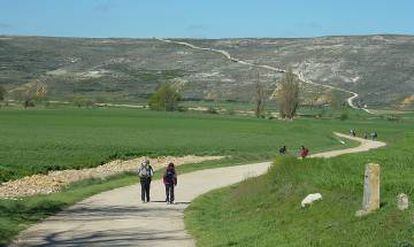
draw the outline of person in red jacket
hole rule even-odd
[[[163,181],[166,189],[166,200],[167,204],[173,204],[174,202],[175,197],[174,196],[174,188],[177,184],[177,174],[173,163],[171,162],[170,162],[167,167],[163,177]]]
[[[300,157],[303,159],[307,157],[309,153],[309,150],[305,147],[302,145],[299,152]]]

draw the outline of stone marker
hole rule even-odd
[[[364,191],[363,198],[362,209],[356,212],[356,216],[362,216],[367,214],[380,208],[380,166],[377,164],[371,163],[367,164],[365,169],[364,184]]]
[[[397,206],[399,210],[404,210],[408,209],[409,205],[409,200],[407,195],[403,193],[402,193],[397,196]]]

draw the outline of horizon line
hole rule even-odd
[[[209,38],[198,37],[182,36],[162,36],[140,37],[114,36],[101,37],[85,36],[71,36],[61,35],[63,36],[56,35],[56,36],[29,34],[0,34],[0,37],[27,37],[50,38],[57,38],[80,39],[154,39],[158,38],[169,39],[181,39],[204,40],[208,40],[243,39],[309,39],[343,37],[357,37],[380,36],[414,36],[414,34],[390,33],[373,33],[371,34],[335,34],[310,36],[296,37],[288,37],[290,36],[282,37],[273,37],[269,36],[253,37],[245,36],[247,37],[231,37]]]

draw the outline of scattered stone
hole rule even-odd
[[[92,168],[77,170],[72,170],[52,171],[45,175],[41,174],[37,174],[19,179],[5,182],[0,185],[0,199],[8,199],[41,194],[48,194],[60,191],[64,187],[71,183],[86,179],[95,178],[103,179],[110,176],[125,172],[137,171],[138,166],[145,157],[140,157],[138,158],[124,161],[120,160],[115,160],[100,166]],[[168,162],[172,162],[177,165],[192,163],[198,163],[210,160],[216,160],[224,158],[223,156],[198,156],[191,155],[187,156],[179,157],[168,156],[149,159],[154,170],[160,169]]]
[[[407,195],[403,193],[402,193],[397,196],[397,206],[399,210],[404,210],[408,209],[409,205],[409,199]]]
[[[320,200],[322,200],[322,195],[319,193],[313,193],[315,194],[310,194],[308,195],[302,200],[301,205],[303,207],[305,207],[309,205],[313,204],[313,202]]]
[[[366,165],[365,171],[364,182],[364,191],[363,198],[362,209],[356,212],[356,216],[363,216],[368,214],[380,208],[380,165],[371,163]]]

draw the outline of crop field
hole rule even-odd
[[[186,211],[186,226],[195,237],[199,246],[272,246],[276,243],[288,246],[414,246],[414,210],[412,206],[406,211],[397,210],[396,198],[399,193],[406,193],[412,202],[414,195],[414,156],[412,150],[414,143],[414,127],[412,115],[406,115],[401,122],[386,120],[369,120],[380,134],[380,139],[386,141],[388,145],[384,148],[364,153],[344,155],[336,158],[299,160],[292,158],[277,158],[271,170],[265,175],[245,181],[237,185],[211,192],[195,200]],[[381,206],[378,211],[361,218],[355,217],[355,212],[360,209],[362,204],[364,165],[371,162],[378,163],[381,167]],[[300,201],[309,194],[320,192],[324,199],[305,209],[300,208]],[[357,122],[353,122],[357,129],[361,128]]]
[[[166,113],[132,109],[106,108],[83,109],[63,107],[54,109],[31,109],[27,110],[3,108],[0,112],[0,181],[5,181],[36,173],[44,173],[51,170],[92,167],[117,158],[126,158],[144,155],[154,156],[195,154],[200,155],[229,155],[242,160],[264,160],[273,158],[279,146],[285,144],[295,153],[301,144],[309,146],[312,152],[344,146],[332,135],[332,131],[346,131],[352,126],[347,122],[332,120],[319,120],[303,119],[291,122],[197,113]],[[364,123],[367,129],[372,129],[369,123]]]

